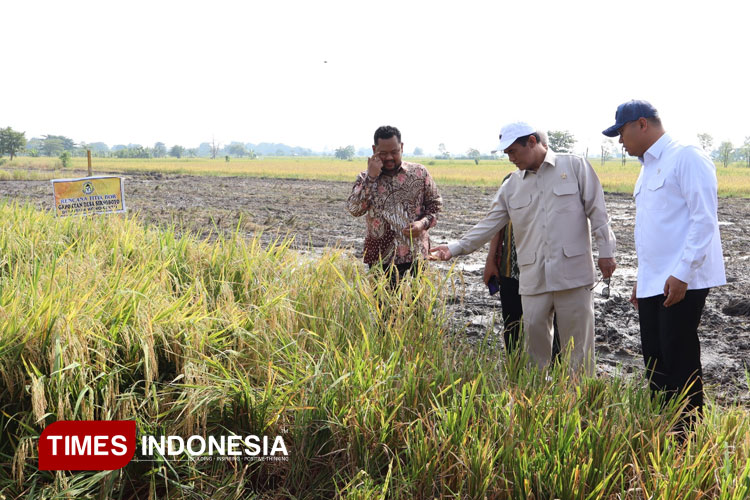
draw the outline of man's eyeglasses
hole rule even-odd
[[[602,290],[601,292],[601,296],[608,299],[610,296],[610,288],[611,278],[603,278],[598,281],[594,285],[590,290],[594,290],[599,283],[603,282],[605,286]]]

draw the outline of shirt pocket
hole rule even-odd
[[[563,253],[565,257],[563,264],[563,273],[566,278],[571,279],[586,275],[590,271],[592,259],[588,245],[577,243],[567,244],[563,246]]]
[[[527,225],[532,222],[531,206],[532,202],[532,197],[530,193],[519,193],[512,197],[508,201],[508,209],[511,220],[514,225],[521,226]]]
[[[559,212],[570,212],[583,207],[580,201],[580,196],[577,196],[579,192],[577,183],[571,182],[554,185],[553,187],[554,199],[554,209]]]
[[[517,252],[517,262],[519,266],[524,266],[534,264],[536,261],[536,252],[532,250],[533,251],[521,252]]]
[[[662,210],[667,208],[667,193],[665,187],[665,177],[661,176],[659,177],[655,177],[649,180],[647,184],[644,199],[644,206],[646,209],[657,210]]]

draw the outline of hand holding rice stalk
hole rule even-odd
[[[424,225],[420,222],[410,222],[407,211],[404,206],[400,204],[391,208],[392,210],[383,212],[382,216],[388,223],[396,234],[396,239],[401,242],[408,245],[412,238],[419,236],[424,229]]]

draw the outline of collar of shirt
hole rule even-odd
[[[641,164],[645,164],[646,155],[651,159],[656,160],[660,159],[662,153],[668,144],[672,142],[671,138],[668,134],[664,133],[644,154],[644,156],[638,158]]]
[[[405,171],[404,165],[403,161],[398,167],[391,172],[385,170],[385,169],[381,170],[381,175],[389,177],[394,177],[400,173]]]
[[[541,169],[544,164],[546,163],[555,168],[556,160],[556,154],[550,149],[552,148],[547,147],[547,151],[544,159],[542,163],[539,168]],[[524,179],[528,173],[536,173],[538,171],[524,170],[523,174]]]

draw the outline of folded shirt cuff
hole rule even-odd
[[[615,255],[615,245],[598,245],[598,258],[613,258]]]
[[[451,253],[453,257],[463,254],[463,250],[459,242],[453,242],[448,244],[448,248]]]
[[[681,261],[680,262],[673,272],[670,274],[681,281],[689,284],[693,278],[695,274],[694,270],[691,268],[691,264],[687,262]]]

